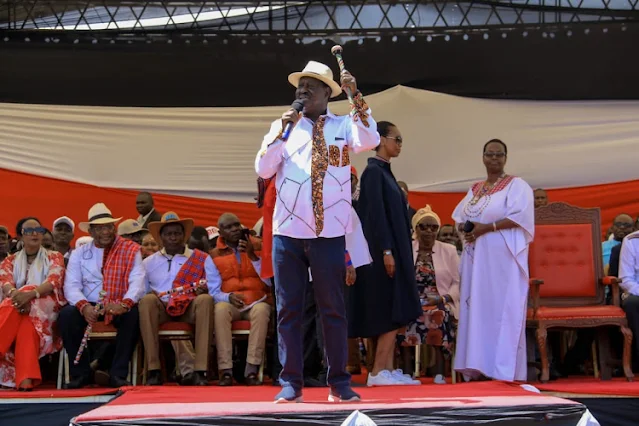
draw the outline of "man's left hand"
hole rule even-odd
[[[110,303],[106,305],[105,310],[105,314],[111,314],[109,315],[119,316],[129,311],[126,309],[121,305],[117,303]]]
[[[256,261],[260,259],[255,255],[254,248],[253,244],[249,236],[247,240],[241,239],[239,241],[238,246],[238,250],[241,252],[245,252],[251,261]]]
[[[351,75],[348,71],[344,71],[341,75],[340,78],[341,86],[343,90],[346,90],[346,88],[350,89],[352,96],[353,94],[354,96],[357,91],[357,86],[355,77]]]
[[[346,285],[350,286],[354,284],[356,280],[356,270],[352,265],[347,267],[346,272]]]

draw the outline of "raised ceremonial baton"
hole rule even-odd
[[[179,294],[183,294],[195,292],[199,289],[205,287],[207,284],[207,280],[203,279],[198,282],[196,282],[182,286],[158,293],[157,296],[160,298],[164,296],[169,295],[176,293]]]
[[[74,365],[78,365],[80,361],[82,355],[88,344],[90,334],[92,330],[92,324],[88,324],[85,330],[85,332],[75,358],[74,361]],[[102,308],[102,303],[107,293],[104,291],[100,291],[98,301],[94,307],[96,314],[100,312]]]
[[[336,45],[331,48],[331,53],[336,57],[340,71],[340,76],[346,71],[345,64],[342,55],[343,49],[341,45]],[[353,96],[349,87],[345,87],[345,91],[351,105],[354,105]]]

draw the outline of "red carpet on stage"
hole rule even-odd
[[[5,399],[27,399],[50,398],[79,398],[99,396],[110,395],[115,395],[119,389],[94,387],[74,390],[57,390],[54,386],[48,387],[43,386],[37,388],[30,392],[23,392],[8,389],[0,390],[0,398]]]
[[[363,398],[363,402],[334,404],[327,401],[328,388],[312,388],[304,390],[304,404],[273,404],[273,398],[280,388],[270,386],[254,387],[235,386],[226,388],[212,387],[198,389],[169,387],[135,387],[123,388],[124,394],[105,405],[76,417],[75,424],[91,424],[116,420],[196,418],[212,418],[271,415],[275,417],[306,414],[325,415],[336,412],[351,412],[355,410],[380,410],[387,411],[464,409],[469,410],[489,410],[501,412],[517,407],[539,407],[575,410],[579,409],[579,404],[563,399],[524,390],[519,385],[500,382],[482,382],[451,385],[434,385],[364,388],[356,388]]]
[[[535,387],[544,392],[550,392],[576,394],[600,395],[611,396],[632,396],[639,397],[639,381],[629,382],[624,378],[618,378],[608,381],[603,381],[587,377],[570,378],[562,379],[544,384],[540,383],[532,383]]]
[[[171,387],[160,386],[156,387],[134,387],[122,388],[125,394],[109,403],[109,405],[123,405],[157,403],[168,403],[182,401],[193,403],[203,403],[224,401],[231,402],[254,402],[271,401],[280,389],[279,387],[267,386],[256,387],[236,386],[223,388],[215,386],[200,388],[195,393],[193,388],[185,387]],[[365,402],[373,399],[388,402],[395,402],[406,399],[427,397],[443,399],[450,398],[463,398],[497,396],[509,397],[516,396],[529,396],[534,394],[521,388],[520,386],[501,382],[479,382],[450,385],[396,386],[370,388],[366,387],[354,388],[362,397]],[[329,388],[306,388],[304,392],[304,400],[310,402],[326,402]]]

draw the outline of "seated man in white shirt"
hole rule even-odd
[[[259,366],[263,360],[265,345],[272,306],[270,281],[260,279],[261,264],[259,240],[250,236],[248,229],[243,229],[237,215],[226,213],[219,217],[218,225],[220,233],[216,248],[211,251],[211,257],[222,278],[222,291],[216,299],[215,312],[215,329],[220,386],[229,386],[233,384],[232,371],[233,364],[232,353],[232,321],[247,320],[251,322],[245,371],[245,383],[250,386],[262,385],[257,376]]]
[[[159,326],[169,321],[185,322],[195,325],[195,370],[192,376],[183,378],[182,383],[199,386],[209,385],[206,375],[213,323],[213,314],[214,304],[213,297],[220,289],[220,276],[207,252],[189,249],[186,245],[194,225],[192,219],[181,219],[173,212],[166,212],[160,222],[152,222],[148,225],[149,231],[163,247],[160,251],[146,258],[143,262],[147,277],[147,293],[140,302],[140,327],[148,365],[147,385],[162,385],[162,380],[158,336]],[[205,281],[209,287],[202,286]]]
[[[94,323],[103,315],[106,324],[112,323],[118,330],[115,346],[115,351],[109,373],[109,384],[114,387],[127,386],[128,365],[138,340],[139,318],[136,304],[145,292],[144,273],[139,245],[116,236],[115,224],[122,218],[113,218],[110,210],[103,203],[98,203],[89,210],[89,221],[80,223],[79,227],[82,231],[90,233],[93,238],[92,242],[77,248],[72,252],[67,268],[64,287],[64,293],[69,305],[62,309],[59,315],[58,324],[65,348],[71,360],[75,358],[81,346],[87,324]],[[77,366],[74,361],[69,364],[71,381],[65,386],[69,389],[80,388],[91,383],[88,351],[83,351]],[[99,295],[101,291],[107,292],[102,302],[104,309],[98,313],[93,305],[100,301]]]
[[[618,277],[622,281],[620,285],[623,291],[622,296],[622,305],[627,317],[629,327],[633,333],[633,347],[632,358],[634,366],[632,369],[636,371],[639,366],[639,283],[639,230],[628,235],[624,238],[620,256]]]

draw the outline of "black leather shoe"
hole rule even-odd
[[[233,376],[229,373],[223,373],[220,379],[219,380],[219,386],[232,386],[233,384]]]
[[[109,387],[110,380],[110,376],[107,371],[100,370],[96,370],[93,375],[93,380],[96,385],[103,387]]]
[[[149,386],[161,386],[163,383],[162,375],[160,370],[152,370],[148,372],[147,376],[146,385]]]
[[[198,371],[194,373],[193,373],[195,377],[194,381],[194,385],[197,386],[208,386],[209,384],[208,380],[206,377],[204,372]]]
[[[111,376],[109,382],[110,387],[117,388],[125,387],[127,386],[131,386],[131,383],[126,380],[126,379],[119,377],[115,376]]]
[[[72,378],[68,383],[64,385],[64,389],[79,389],[84,387],[90,384],[90,380],[89,376],[78,376],[80,377]]]
[[[196,384],[196,375],[192,372],[191,372],[180,378],[179,384],[182,386],[195,386]]]
[[[248,386],[258,386],[262,385],[262,382],[257,378],[257,374],[256,373],[252,373],[245,377],[245,384]]]

